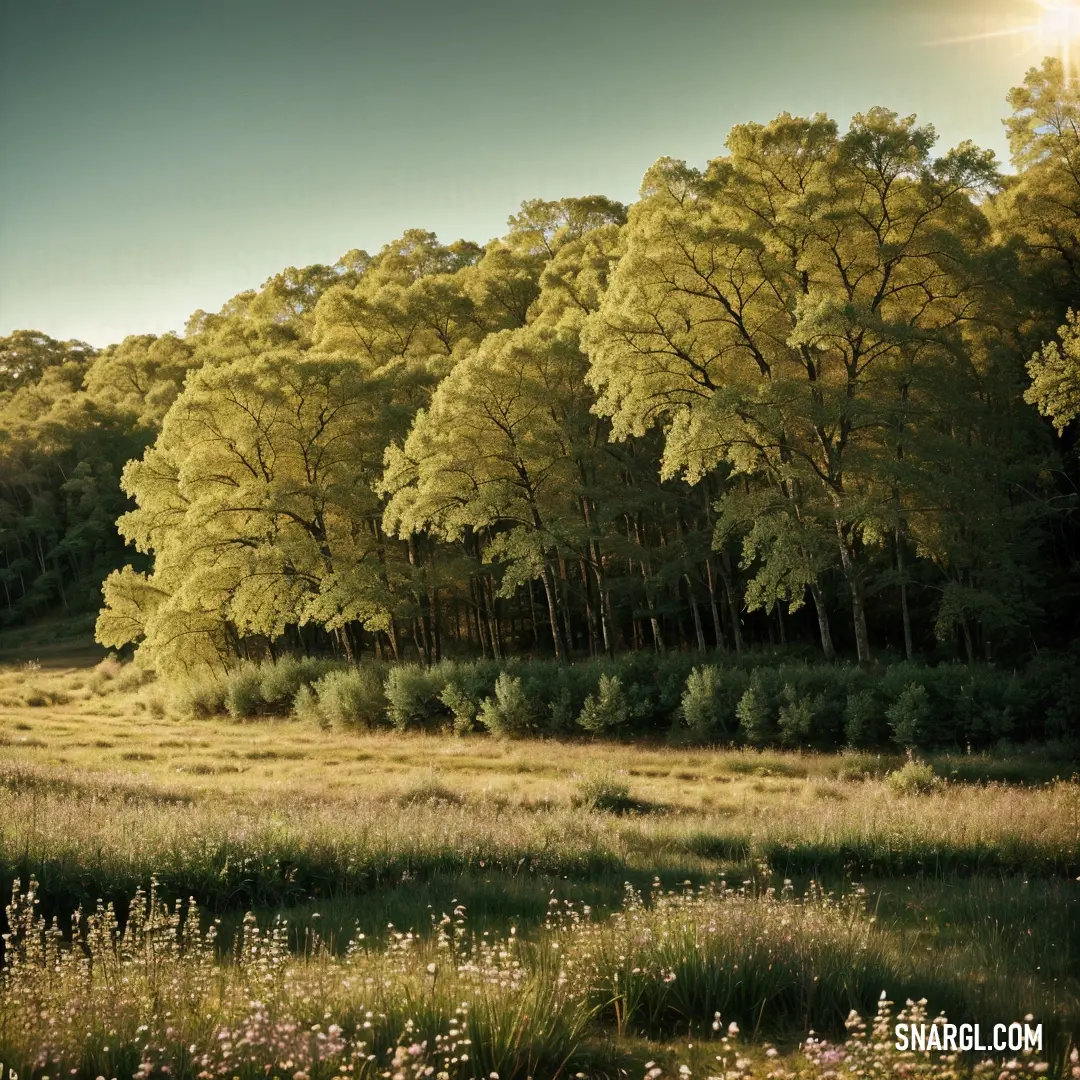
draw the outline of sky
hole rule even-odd
[[[446,242],[462,237],[483,242],[505,232],[506,219],[524,199],[600,193],[630,202],[648,165],[663,155],[699,164],[719,155],[732,124],[824,111],[843,123],[877,104],[934,123],[944,148],[968,137],[1008,159],[1004,134],[1005,94],[1048,49],[1031,33],[962,40],[1032,22],[1036,0],[679,0],[304,0],[0,0],[0,336],[22,327],[103,346],[130,334],[179,330],[194,309],[217,310],[232,296],[288,266],[333,261],[352,247],[374,252],[410,227],[430,228]]]

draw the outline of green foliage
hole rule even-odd
[[[299,688],[293,701],[293,713],[299,720],[323,727],[328,726],[321,710],[318,695],[313,687],[305,685]]]
[[[331,671],[319,678],[312,688],[317,701],[317,717],[324,726],[331,727],[372,729],[384,723],[388,712],[388,700],[381,672],[370,666]],[[297,710],[299,716],[301,709],[311,715],[315,712],[310,701],[306,698]]]
[[[765,680],[760,669],[756,669],[751,676],[749,684],[736,706],[736,712],[743,737],[749,745],[759,747],[769,744],[774,737],[776,728],[775,714]]]
[[[471,695],[457,681],[451,681],[444,688],[440,695],[440,700],[450,711],[453,718],[453,730],[455,734],[465,734],[474,731],[480,704],[479,700]]]
[[[413,782],[396,798],[400,806],[459,806],[465,801],[460,793],[447,786],[439,774],[433,770],[429,775]]]
[[[942,782],[936,775],[932,766],[928,763],[911,758],[902,768],[889,774],[887,780],[890,789],[897,795],[911,796],[928,794],[940,787]]]
[[[735,711],[745,687],[739,693],[729,680],[725,679],[723,670],[713,665],[705,665],[693,669],[687,679],[686,687],[680,703],[682,722],[697,741],[710,741],[716,739],[731,739],[735,732],[737,720]]]
[[[0,339],[0,625],[19,625],[48,613],[65,616],[93,610],[100,605],[101,580],[129,558],[115,530],[115,520],[127,507],[118,483],[125,461],[142,452],[151,433],[129,416],[108,409],[83,390],[83,380],[94,361],[95,351],[81,342],[58,342],[40,333],[19,331]]]
[[[1077,740],[1080,736],[1080,666],[1075,651],[1064,655],[1040,654],[1031,661],[1019,685],[1025,709],[1019,713],[1024,729],[1039,734],[1038,720],[1042,719],[1042,733],[1049,739]]]
[[[170,681],[166,692],[182,715],[247,717],[292,713],[327,725],[374,727],[388,721],[398,729],[451,727],[458,735],[484,730],[508,737],[536,734],[570,737],[583,733],[612,737],[649,736],[704,743],[744,741],[752,746],[809,749],[987,749],[1009,740],[1053,737],[1065,747],[1077,744],[1076,703],[1080,698],[1080,678],[1071,659],[1044,654],[1025,669],[1010,672],[989,666],[893,664],[867,669],[848,665],[793,663],[765,654],[738,662],[693,665],[691,656],[652,660],[638,656],[568,665],[548,661],[443,661],[429,668],[418,665],[387,666],[368,659],[356,668],[321,659],[285,656],[273,662],[241,663],[222,675],[201,669]],[[133,691],[153,676],[138,665],[120,665],[115,679]],[[91,677],[91,688],[104,686],[108,679],[101,671]]]
[[[244,666],[228,674],[225,681],[225,706],[230,716],[236,719],[245,719],[256,715],[263,708],[265,701],[262,692],[263,675],[257,666]]]
[[[884,741],[886,715],[879,696],[873,689],[868,688],[855,691],[849,694],[844,710],[844,733],[846,744],[850,747],[856,749],[877,745]]]
[[[191,718],[206,718],[224,713],[226,708],[227,685],[224,678],[214,672],[198,671],[171,681],[169,685],[172,703],[180,716]]]
[[[442,703],[449,709],[453,719],[454,734],[465,734],[475,730],[480,706],[484,698],[492,693],[499,673],[498,665],[490,662],[478,662],[453,665],[443,662],[442,668],[451,672],[450,677],[439,696]]]
[[[484,699],[480,707],[478,718],[480,723],[486,730],[499,737],[518,737],[528,734],[534,729],[535,713],[524,691],[521,678],[502,672],[496,680],[493,695]]]
[[[824,697],[819,694],[812,698],[800,695],[793,685],[789,683],[784,685],[780,695],[781,703],[778,710],[777,725],[782,743],[789,746],[801,746],[809,744],[819,729],[827,707]]]
[[[617,675],[610,675],[601,673],[596,693],[588,697],[577,720],[578,725],[584,730],[593,734],[610,733],[624,728],[630,716],[630,710],[621,680]]]
[[[576,805],[595,811],[618,813],[634,808],[634,804],[630,797],[629,785],[625,778],[610,770],[601,770],[587,773],[578,780],[574,801]]]
[[[1033,382],[1023,395],[1026,401],[1037,406],[1041,414],[1050,418],[1059,434],[1080,414],[1080,322],[1076,313],[1070,309],[1065,324],[1058,328],[1060,343],[1053,341],[1046,344],[1028,363],[1027,368]]]
[[[413,727],[425,727],[444,720],[447,715],[447,707],[441,696],[448,681],[448,672],[442,668],[428,668],[411,664],[389,669],[386,679],[385,692],[388,704],[387,715],[394,727],[401,731]]]
[[[904,687],[895,701],[886,709],[886,715],[892,730],[894,741],[901,747],[906,749],[925,746],[932,738],[931,722],[932,716],[930,699],[925,686],[913,682]]]
[[[271,712],[288,713],[292,708],[297,695],[303,687],[309,687],[337,666],[334,662],[323,658],[303,657],[286,655],[274,661],[260,665],[260,691],[263,703]]]
[[[415,674],[387,687],[394,724],[474,726],[498,672],[477,679],[438,660],[480,656],[522,680],[538,729],[571,733],[582,714],[593,728],[714,740],[734,737],[738,701],[752,704],[740,657],[781,639],[794,657],[815,636],[826,659],[835,659],[832,625],[842,615],[852,629],[836,640],[870,662],[874,632],[937,665],[904,678],[831,676],[792,665],[764,692],[770,720],[742,726],[764,745],[876,745],[889,738],[887,707],[922,713],[899,724],[902,741],[954,746],[1036,736],[1077,737],[1074,703],[989,670],[1022,664],[1032,644],[1060,646],[1076,627],[1068,602],[1075,539],[1067,529],[1052,560],[1044,532],[1049,515],[1074,498],[1051,433],[1024,398],[1062,429],[1077,414],[1080,328],[1072,311],[1080,278],[1080,94],[1060,61],[1047,60],[1011,92],[1008,128],[1016,174],[999,176],[992,154],[967,143],[936,153],[934,128],[881,107],[856,115],[844,131],[823,114],[736,125],[721,155],[699,167],[665,157],[648,170],[633,209],[600,195],[523,202],[503,237],[483,245],[412,228],[373,255],[353,250],[332,266],[289,267],[213,312],[195,311],[183,334],[133,335],[100,351],[28,330],[0,339],[0,624],[22,627],[41,614],[101,608],[95,634],[108,647],[136,647],[145,666],[170,676],[194,667],[238,672],[242,658],[302,651],[439,669],[430,688]],[[231,677],[231,713],[282,712],[320,673],[276,672],[257,691],[248,673]],[[604,702],[596,669],[533,676],[510,658],[607,656],[605,674],[620,681],[627,709]],[[965,681],[938,662],[964,656],[974,673]],[[926,700],[899,700],[917,682]]]

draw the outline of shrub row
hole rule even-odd
[[[224,676],[192,676],[175,687],[175,704],[186,716],[230,715],[235,718],[292,713],[326,727],[342,727],[486,731],[501,737],[586,734],[625,737],[667,736],[678,741],[812,749],[897,747],[902,749],[981,748],[1004,741],[1055,740],[1066,742],[1080,739],[1080,667],[1070,655],[1042,656],[1020,670],[952,664],[935,667],[906,663],[870,667],[788,661],[775,654],[759,654],[736,662],[702,663],[698,656],[635,654],[614,660],[561,665],[542,660],[443,662],[435,666],[366,664],[355,668],[328,660],[288,657],[269,663],[243,665]]]

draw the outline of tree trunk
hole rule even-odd
[[[433,648],[429,633],[429,622],[428,617],[430,598],[427,587],[427,572],[421,561],[417,556],[415,534],[410,533],[407,539],[407,552],[409,564],[413,572],[414,587],[413,593],[417,603],[417,614],[413,621],[413,637],[423,666],[430,666],[433,662]],[[422,586],[415,581],[418,573],[425,579]]]
[[[559,624],[558,616],[555,581],[550,567],[545,562],[542,578],[547,601],[549,618],[553,639],[556,662],[565,662],[565,649]]]
[[[343,628],[339,628],[336,632],[339,641],[345,651],[347,663],[351,666],[354,661],[351,641]]]
[[[844,536],[840,521],[836,520],[836,528],[843,568],[851,594],[853,622],[859,663],[869,663],[871,658],[865,610],[862,578],[852,553]]]
[[[480,644],[483,659],[487,659],[489,653],[488,640],[485,630],[485,623],[482,611],[481,587],[477,575],[470,575],[470,592],[472,596],[472,613],[475,619],[477,634]]]
[[[534,648],[539,647],[539,636],[533,587],[534,583],[531,578],[528,583],[528,593],[530,621]]]
[[[600,624],[604,651],[610,657],[614,657],[614,645],[612,631],[612,615],[610,593],[607,587],[606,578],[603,565],[603,559],[597,542],[593,540],[591,544],[591,563],[595,580],[598,596]]]
[[[906,573],[903,551],[901,533],[898,526],[895,533],[897,567],[900,584],[900,591],[905,649],[905,656],[908,661],[913,660],[913,643],[908,600]]]
[[[565,559],[561,552],[557,552],[559,575],[556,581],[556,596],[558,609],[562,614],[563,625],[565,633],[564,641],[568,654],[575,646],[574,630],[571,615],[571,607],[569,591],[569,582]]]
[[[600,637],[599,620],[591,588],[586,557],[582,555],[579,559],[579,570],[584,595],[586,619],[588,625],[590,657],[594,658],[599,654],[600,648],[599,641]]]
[[[829,661],[834,660],[836,655],[831,633],[828,612],[823,593],[819,585],[815,583],[810,586],[810,591],[815,606],[824,658]]]
[[[503,652],[498,610],[494,593],[494,585],[490,574],[484,574],[481,580],[480,589],[483,599],[493,656],[497,660],[503,660]]]
[[[726,644],[723,636],[722,625],[716,598],[715,581],[712,568],[711,557],[707,556],[705,561],[706,579],[709,595],[712,620],[713,624],[715,641],[717,650],[721,652],[726,651]]]
[[[655,650],[662,655],[666,651],[659,623],[655,611],[649,574],[645,562],[641,561],[639,565],[643,578],[646,602]]]
[[[703,653],[706,652],[706,647],[703,627],[698,604],[695,596],[691,579],[688,573],[683,576],[687,587],[692,616],[697,642],[698,651]]]
[[[733,640],[736,654],[741,654],[743,646],[739,609],[739,605],[736,599],[729,558],[725,550],[721,555],[720,564],[721,574],[733,629]]]

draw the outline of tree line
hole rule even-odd
[[[936,156],[934,128],[877,107],[841,129],[823,114],[734,127],[722,155],[700,169],[662,158],[644,176],[639,201],[628,207],[602,196],[524,202],[504,236],[483,246],[412,230],[374,255],[352,250],[331,266],[291,267],[213,313],[195,312],[182,335],[137,335],[102,350],[22,331],[0,341],[0,600],[7,623],[100,606],[97,639],[116,648],[133,643],[162,669],[295,652],[435,662],[444,656],[599,655],[635,650],[741,651],[751,643],[796,644],[867,661],[879,653],[987,659],[1069,642],[1076,632],[1076,457],[1070,425],[1080,407],[1080,169],[1080,94],[1059,61],[1048,59],[1009,95],[1012,174],[970,142]]]

